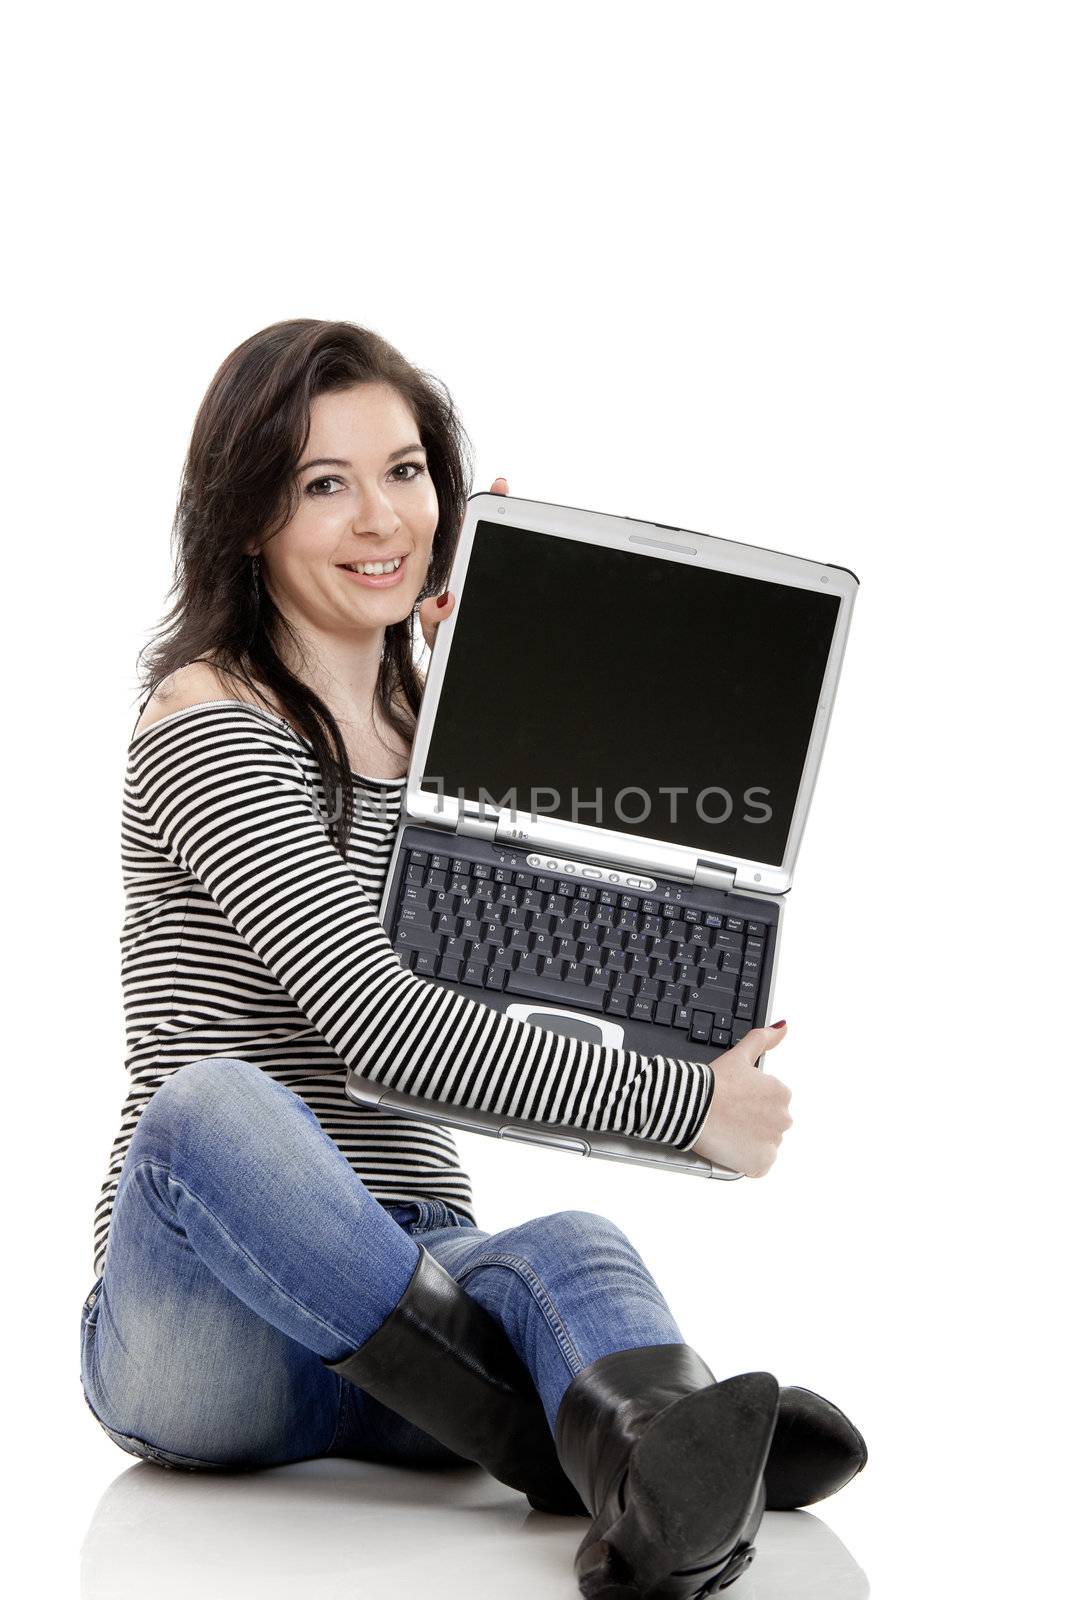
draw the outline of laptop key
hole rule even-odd
[[[583,1009],[603,1011],[604,992],[576,983],[566,990],[564,983],[556,980],[549,982],[544,977],[512,971],[505,985],[505,992],[516,994],[551,1005],[560,1005],[570,1009]]]
[[[751,1031],[752,1026],[749,1022],[743,1021],[738,1021],[733,1024],[731,1031],[733,1045],[739,1042],[747,1033]]]
[[[690,1038],[692,1042],[709,1043],[713,1026],[713,1015],[704,1011],[697,1010],[692,1013],[690,1032]]]
[[[463,959],[456,957],[442,956],[437,967],[437,976],[452,981],[458,981],[464,964]],[[429,953],[420,952],[421,956]]]
[[[631,1016],[633,1020],[652,1021],[655,1002],[649,997],[637,995],[631,1005]]]
[[[483,963],[472,960],[466,963],[462,977],[462,982],[477,987],[485,987],[486,968]]]
[[[441,936],[431,930],[404,924],[401,924],[397,931],[395,942],[398,949],[415,950],[428,950],[440,954]]]
[[[416,954],[412,970],[417,974],[433,976],[437,975],[437,968],[438,958],[434,951],[426,950],[419,950]]]
[[[614,989],[609,993],[606,1005],[606,1014],[628,1017],[632,997],[625,990]]]
[[[672,1002],[663,1000],[655,1007],[653,1020],[657,1024],[663,1026],[672,1026],[676,1008]]]
[[[718,1003],[725,1004],[729,1003],[736,991],[737,976],[731,973],[707,973],[703,983],[697,987],[696,991],[703,1002],[711,1002],[714,1006]]]

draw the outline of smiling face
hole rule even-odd
[[[298,472],[299,505],[289,522],[260,548],[262,572],[276,604],[289,619],[328,633],[353,634],[380,629],[409,617],[424,582],[440,510],[413,415],[402,397],[387,384],[370,382],[316,397],[311,406],[311,427]],[[383,571],[362,575],[366,563],[383,564]]]

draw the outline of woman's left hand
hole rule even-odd
[[[437,626],[451,615],[455,604],[455,596],[447,589],[442,596],[428,598],[418,607],[418,615],[427,647],[432,651]],[[498,477],[491,487],[491,492],[507,495],[508,487],[506,479]]]

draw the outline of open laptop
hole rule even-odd
[[[858,582],[850,570],[666,525],[489,493],[470,497],[449,581],[457,605],[436,633],[396,838],[379,915],[403,961],[415,971],[513,1017],[597,1043],[710,1063],[751,1028],[769,1020],[784,907],[826,736]],[[384,1088],[350,1071],[345,1090],[358,1103],[501,1138],[703,1176],[733,1178],[741,1175],[662,1142],[499,1116]]]

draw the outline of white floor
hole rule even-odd
[[[354,1461],[320,1460],[255,1473],[220,1477],[183,1473],[137,1461],[111,1478],[92,1510],[82,1543],[80,1600],[225,1600],[294,1600],[299,1591],[317,1600],[345,1600],[390,1594],[435,1595],[441,1600],[498,1594],[510,1580],[514,1600],[570,1600],[578,1594],[571,1561],[587,1522],[537,1513],[520,1496],[475,1468],[434,1474]],[[867,1577],[852,1554],[821,1517],[802,1511],[767,1514],[756,1542],[758,1554],[751,1568],[728,1591],[740,1600],[861,1600],[870,1593]]]

